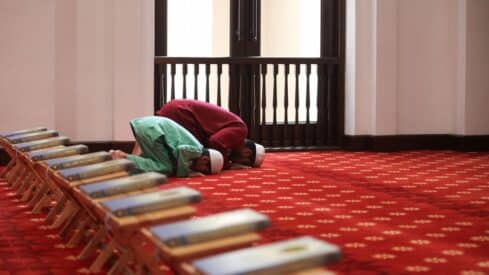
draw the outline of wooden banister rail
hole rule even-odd
[[[317,148],[337,145],[337,123],[335,119],[337,90],[334,78],[339,68],[338,58],[256,57],[175,57],[157,56],[154,61],[155,65],[155,110],[171,100],[177,98],[197,99],[213,103],[226,108],[242,117],[248,126],[250,137],[269,147],[282,148],[302,147]]]
[[[154,64],[338,64],[338,58],[333,57],[327,58],[307,58],[285,57],[178,57],[156,56],[154,60]]]

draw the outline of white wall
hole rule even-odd
[[[409,1],[399,1],[398,14],[399,25],[398,30],[399,37],[398,46],[398,134],[434,134],[455,133],[455,96],[457,73],[457,31],[457,0],[411,0]]]
[[[35,0],[24,0],[20,1],[0,0],[0,132],[9,130],[43,125],[49,127],[55,127],[54,85],[54,0],[39,1]]]
[[[114,140],[133,140],[132,132],[129,126],[129,120],[138,117],[153,114],[153,102],[154,98],[153,91],[154,37],[154,0],[110,0],[114,2],[113,41],[113,76],[112,80],[113,88],[113,136]]]
[[[466,30],[466,23],[467,19],[466,6],[466,2],[466,0],[458,1],[458,10],[457,21],[458,25],[457,30],[457,68],[456,91],[455,118],[455,132],[460,135],[465,135],[466,131],[465,115],[466,111],[465,105],[466,99]]]
[[[61,133],[70,137],[77,137],[77,114],[76,103],[74,99],[77,93],[76,77],[77,59],[76,52],[77,48],[76,29],[77,8],[76,1],[64,0],[55,0],[55,24],[54,28],[55,38],[54,48],[55,52],[54,61],[54,89],[55,123],[52,127],[56,129]]]
[[[376,49],[375,56],[375,64],[376,68],[375,73],[375,86],[374,95],[372,99],[373,112],[372,134],[377,135],[385,135],[396,134],[398,131],[397,121],[398,105],[398,94],[396,93],[398,86],[398,49],[399,45],[398,24],[397,20],[399,5],[397,1],[385,0],[378,0],[375,14],[376,40],[375,45]]]
[[[467,7],[466,58],[466,99],[465,104],[466,116],[465,120],[466,126],[466,130],[465,134],[472,135],[476,135],[489,134],[489,73],[489,32],[487,26],[489,26],[489,1],[485,0],[465,0]]]
[[[112,26],[113,22],[112,11],[112,1],[108,0],[76,0],[75,35],[76,46],[75,57],[75,80],[76,86],[75,95],[73,99],[76,112],[76,132],[74,136],[81,140],[111,140],[113,137],[113,103],[115,99],[113,96],[113,65],[112,54],[113,50],[112,41]]]
[[[76,140],[128,140],[132,138],[128,124],[128,119],[152,113],[154,1],[112,0],[0,0],[0,128],[0,132],[41,125],[57,129]],[[489,70],[489,32],[485,29],[489,22],[489,0],[347,0],[347,67],[345,132],[352,135],[437,134],[466,134],[470,135],[489,134],[489,79],[486,75]]]
[[[0,0],[0,36],[3,40],[0,44],[0,103],[0,132],[41,125],[56,129],[75,140],[131,140],[132,136],[128,123],[129,119],[139,116],[152,114],[153,109],[154,4],[152,0],[137,1],[127,0],[59,0],[45,1],[23,0]]]
[[[488,33],[485,29],[489,22],[488,1],[446,0],[379,0],[363,1],[347,0],[347,56],[345,132],[350,135],[441,134],[489,134],[489,112],[485,105],[489,100],[489,84],[484,72],[488,71],[487,49],[489,45]]]

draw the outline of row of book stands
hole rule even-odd
[[[323,268],[326,264],[339,261],[341,253],[337,246],[309,236],[260,245],[252,245],[261,239],[260,232],[271,225],[268,217],[254,210],[245,208],[219,213],[204,217],[192,218],[196,212],[194,205],[202,201],[201,193],[189,187],[159,188],[168,181],[166,176],[155,172],[134,174],[134,164],[127,159],[112,160],[110,153],[103,151],[90,153],[86,145],[69,145],[69,138],[42,127],[0,134],[0,144],[12,158],[0,175],[17,194],[21,203],[25,204],[33,213],[45,213],[45,227],[56,230],[68,247],[84,246],[77,259],[95,259],[85,271],[92,273],[106,271],[110,274],[167,274],[171,273],[192,275],[207,274],[331,274]]]

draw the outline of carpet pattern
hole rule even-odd
[[[457,274],[470,275],[489,274],[489,153],[464,153],[449,151],[418,151],[393,153],[349,152],[327,152],[269,153],[262,168],[236,171],[226,171],[218,175],[199,178],[173,179],[164,188],[186,185],[199,190],[203,196],[196,215],[201,216],[242,207],[249,207],[268,215],[273,225],[262,232],[262,243],[286,239],[303,235],[312,235],[340,246],[344,254],[343,261],[328,268],[340,274]],[[34,215],[28,214],[13,201],[8,189],[0,188],[0,274],[61,274],[69,270],[73,273],[87,264],[64,259],[74,251],[54,248],[59,240],[47,238],[48,233],[40,230]]]
[[[77,270],[81,270],[87,266],[88,262],[83,262],[71,260],[80,252],[80,249],[67,249],[54,231],[48,230],[43,226],[42,219],[46,214],[33,214],[24,207],[18,200],[14,193],[6,186],[5,182],[0,182],[0,275],[30,275],[38,274],[42,275],[67,274],[75,274]]]

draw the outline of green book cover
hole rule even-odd
[[[55,137],[59,135],[57,131],[51,130],[47,130],[49,131],[44,131],[32,133],[23,134],[11,136],[7,138],[12,144],[23,143],[33,141],[40,140],[48,138]]]
[[[127,171],[135,168],[134,163],[126,159],[120,159],[116,160],[112,160],[90,165],[84,166],[65,169],[58,171],[61,176],[69,181],[74,181],[86,179],[105,175],[117,172],[123,171]]]
[[[173,247],[199,243],[222,238],[244,234],[261,230],[269,226],[270,222],[267,216],[251,209],[247,208],[224,212],[204,217],[151,227],[150,231],[168,246]]]
[[[81,155],[67,157],[52,159],[44,161],[50,168],[54,170],[58,170],[76,167],[88,165],[102,162],[112,160],[111,154],[104,151],[97,152]]]
[[[7,138],[11,136],[25,134],[37,132],[45,131],[48,129],[44,127],[35,127],[37,128],[33,128],[27,129],[19,130],[2,134],[0,136]]]
[[[41,140],[37,141],[33,141],[29,142],[16,144],[15,147],[19,150],[23,152],[29,152],[31,151],[43,149],[56,146],[63,145],[69,142],[69,138],[64,136],[58,136],[60,137],[55,137]]]
[[[72,145],[74,146],[69,146],[61,148],[53,149],[46,149],[28,153],[29,156],[35,161],[40,161],[57,158],[65,157],[74,155],[78,154],[82,154],[88,152],[88,147],[85,145]]]
[[[134,215],[165,209],[175,208],[176,207],[198,202],[201,200],[201,196],[199,192],[193,189],[186,187],[178,187],[169,189],[148,193],[138,195],[134,195],[102,202],[102,205],[112,213],[119,217]]]

